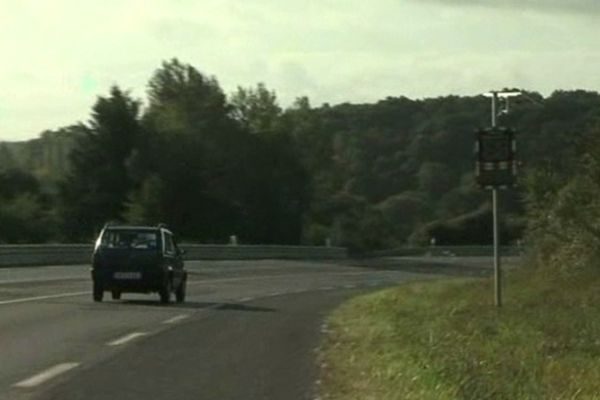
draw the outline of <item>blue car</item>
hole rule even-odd
[[[102,302],[105,290],[111,292],[112,298],[116,300],[120,299],[122,293],[159,293],[161,303],[171,303],[173,295],[178,303],[184,302],[186,295],[187,273],[184,267],[183,257],[184,253],[178,246],[172,232],[162,225],[153,227],[149,226],[130,226],[106,225],[102,230],[96,242],[92,259],[93,301]]]

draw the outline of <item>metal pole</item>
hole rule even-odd
[[[498,211],[498,196],[497,189],[493,187],[492,192],[493,220],[493,224],[494,268],[494,285],[495,303],[496,307],[501,307],[502,303],[501,271],[499,247]],[[492,128],[496,128],[497,118],[497,108],[498,92],[492,92]]]
[[[493,225],[494,247],[494,281],[495,305],[500,308],[502,304],[501,267],[500,263],[499,242],[498,215],[498,208],[497,189],[494,188],[492,191],[493,209]]]
[[[491,124],[492,128],[496,128],[497,112],[497,111],[498,92],[494,91],[493,93],[492,91],[492,95]]]

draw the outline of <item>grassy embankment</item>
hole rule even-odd
[[[568,276],[546,272],[518,271],[508,276],[504,308],[499,310],[492,306],[492,280],[461,279],[414,283],[356,298],[341,306],[329,318],[329,334],[322,352],[322,398],[346,400],[433,399],[600,399],[600,273],[594,271]]]

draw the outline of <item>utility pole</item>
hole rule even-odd
[[[494,186],[492,190],[493,225],[493,243],[494,251],[493,249],[494,265],[494,298],[496,307],[501,307],[502,303],[501,264],[499,245],[498,211],[498,189]],[[498,92],[494,91],[492,94],[491,115],[492,113],[491,122],[492,131],[496,128],[497,122],[497,114],[496,107],[497,109]]]
[[[516,174],[516,163],[514,156],[516,145],[514,138],[514,131],[506,128],[498,128],[497,120],[500,114],[507,114],[509,110],[509,98],[520,95],[520,92],[511,92],[493,91],[484,95],[491,97],[491,130],[479,130],[477,134],[476,150],[478,155],[477,170],[477,177],[481,185],[492,190],[493,226],[493,254],[494,276],[494,302],[496,307],[502,307],[502,277],[500,251],[498,196],[498,189],[512,185]],[[498,98],[504,98],[506,102],[504,109],[498,112]]]

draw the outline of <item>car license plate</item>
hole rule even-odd
[[[114,276],[114,279],[123,280],[137,280],[141,279],[141,272],[115,272],[113,276]]]

